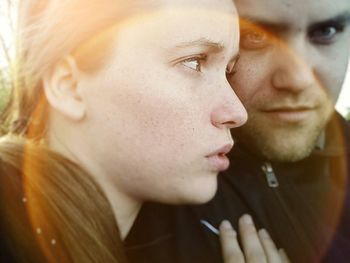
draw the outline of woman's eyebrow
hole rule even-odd
[[[196,46],[209,48],[214,50],[218,52],[223,50],[224,49],[224,45],[222,43],[214,41],[205,38],[201,38],[196,40],[190,41],[182,42],[176,45],[176,48],[183,49],[183,48],[196,47]]]

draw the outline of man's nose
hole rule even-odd
[[[275,61],[276,66],[272,75],[271,83],[274,88],[297,93],[314,86],[316,81],[312,66],[308,62],[306,58],[307,54],[302,50],[298,50],[297,45],[294,49],[292,46],[283,45],[282,43],[277,49],[273,58]]]

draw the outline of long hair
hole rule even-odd
[[[152,1],[98,0],[24,0],[19,3],[18,20],[18,27],[16,37],[16,53],[12,75],[12,90],[9,102],[0,116],[2,123],[2,133],[10,132],[18,134],[26,133],[29,124],[44,127],[47,120],[46,99],[43,93],[41,77],[47,72],[58,62],[67,55],[74,55],[81,70],[97,71],[108,58],[115,33],[114,27],[122,20],[144,8],[152,8]]]
[[[105,195],[89,174],[74,163],[60,155],[51,151],[44,143],[46,126],[48,118],[48,105],[43,91],[42,82],[43,75],[66,55],[74,55],[82,70],[98,70],[98,66],[106,60],[113,35],[110,30],[115,24],[133,11],[135,1],[113,0],[25,0],[20,3],[19,13],[17,53],[13,78],[13,89],[8,103],[0,117],[2,129],[0,141],[1,178],[1,218],[2,228],[6,233],[6,243],[19,262],[125,262],[120,235],[112,209]],[[4,185],[12,186],[5,189]]]
[[[8,235],[4,238],[11,240],[13,253],[20,257],[20,262],[27,262],[28,258],[43,258],[43,261],[34,261],[32,262],[124,262],[123,248],[115,218],[111,207],[105,195],[89,174],[72,162],[42,146],[35,142],[15,136],[8,136],[0,139],[1,181],[1,208],[2,228],[6,230]]]

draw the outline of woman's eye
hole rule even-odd
[[[251,50],[264,48],[270,45],[270,42],[268,34],[262,30],[256,29],[246,29],[248,30],[243,30],[241,31],[241,35],[240,46],[245,49]]]
[[[227,67],[226,70],[226,77],[229,78],[234,76],[237,71],[235,68],[236,67],[229,68],[231,67]]]
[[[240,55],[237,55],[236,59],[232,62],[227,65],[226,70],[226,78],[229,79],[230,79],[236,74],[237,70],[238,61],[240,60]]]
[[[200,72],[201,72],[201,60],[204,60],[200,58],[188,58],[181,62],[182,64],[183,65],[188,68],[195,71]]]

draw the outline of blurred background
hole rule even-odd
[[[9,89],[10,83],[9,79],[9,75],[11,68],[16,66],[12,63],[10,63],[10,59],[13,55],[15,42],[13,36],[14,29],[16,25],[16,16],[15,11],[18,0],[0,0],[0,110],[6,101]],[[348,69],[347,77],[344,83],[343,88],[336,106],[337,110],[344,116],[350,120],[350,69]]]
[[[346,116],[349,121],[350,119],[350,68],[348,68],[348,70],[345,82],[344,82],[342,91],[339,98],[336,106],[338,111],[344,116]]]

